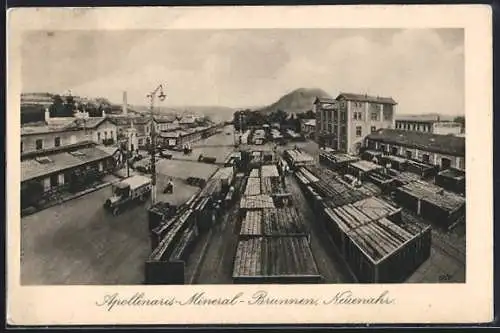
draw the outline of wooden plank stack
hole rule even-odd
[[[310,282],[319,282],[321,278],[320,276],[307,239],[306,237],[255,237],[239,241],[234,263],[233,278],[236,282],[287,282],[291,283]]]
[[[253,209],[276,208],[274,204],[274,202],[271,196],[267,195],[255,195],[253,196],[243,196],[240,203],[240,209],[248,210]]]
[[[453,223],[459,218],[465,214],[465,198],[452,192],[446,191],[439,187],[429,183],[421,181],[415,181],[399,187],[396,191],[396,201],[403,206],[413,211],[427,219],[435,222],[446,228]]]
[[[360,282],[372,282],[381,283],[402,281],[424,261],[430,256],[430,227],[421,228],[414,224],[403,223],[401,218],[400,209],[376,197],[371,197],[355,203],[333,208],[325,208],[325,222],[335,244],[348,263],[351,269]]]
[[[251,238],[239,241],[234,261],[233,277],[256,277],[262,275],[261,268],[261,264],[262,242],[262,238],[258,237]]]

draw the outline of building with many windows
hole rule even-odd
[[[365,138],[364,145],[367,149],[380,151],[395,156],[400,156],[406,159],[421,162],[425,164],[437,166],[441,169],[446,169],[453,168],[461,170],[465,170],[465,138],[452,135],[442,135],[397,129],[380,129],[375,132],[370,134]]]
[[[423,115],[421,116],[401,116],[395,120],[395,129],[399,129],[409,131],[413,131],[437,134],[446,135],[450,134],[457,135],[462,133],[463,129],[461,124],[450,120],[443,119],[438,115]]]
[[[391,97],[377,97],[366,95],[347,93],[340,93],[336,99],[321,98],[317,98],[314,103],[313,109],[316,115],[316,139],[320,145],[332,148],[338,151],[357,154],[362,146],[364,137],[369,134],[381,128],[392,128],[397,104]]]

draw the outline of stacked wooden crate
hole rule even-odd
[[[254,237],[239,241],[234,263],[233,278],[236,283],[264,283],[281,282],[294,283],[317,282],[321,280],[310,246],[306,237]]]
[[[446,228],[459,218],[465,215],[465,198],[452,192],[446,191],[439,187],[429,183],[421,181],[415,181],[402,186],[397,189],[395,194],[396,202],[427,219],[435,222]]]
[[[400,209],[380,199],[373,197],[355,203],[334,208],[325,208],[325,223],[337,247],[360,282],[375,283],[400,282],[407,278],[416,268],[430,256],[431,236],[430,227],[422,228],[414,224],[403,223],[401,216]]]
[[[260,178],[249,177],[248,179],[244,193],[245,196],[250,196],[261,195],[261,189]]]
[[[299,166],[311,165],[315,163],[314,158],[310,155],[305,152],[304,152],[299,149],[294,149],[292,150],[286,150],[285,153],[285,157],[288,162],[292,168],[301,167]]]
[[[252,211],[247,211],[245,216],[243,218],[240,232],[240,236],[244,237],[247,236],[258,236],[262,235],[262,210],[254,210]]]
[[[262,242],[262,238],[258,237],[254,237],[239,241],[236,253],[234,260],[233,277],[235,279],[248,277],[253,278],[262,276],[261,264]]]
[[[276,209],[265,209],[262,211],[263,229],[263,234],[267,236],[291,236],[302,235],[307,236],[307,232],[304,224],[296,208],[288,206]]]

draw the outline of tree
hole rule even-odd
[[[460,123],[462,125],[462,129],[465,130],[465,117],[463,116],[459,116],[454,118],[454,122]]]

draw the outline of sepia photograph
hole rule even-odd
[[[471,281],[468,275],[470,224],[477,222],[466,218],[466,206],[470,207],[469,155],[480,151],[469,151],[470,117],[466,115],[466,28],[458,26],[288,27],[235,28],[152,28],[109,29],[96,27],[69,29],[50,25],[24,30],[18,36],[18,90],[10,99],[16,99],[18,123],[19,150],[17,191],[19,216],[19,282],[20,287],[65,286],[123,286],[236,285],[240,286],[315,285],[370,285],[402,286],[465,285]],[[376,289],[373,303],[392,303],[387,289]],[[205,291],[188,298],[192,304],[212,304]],[[354,297],[352,290],[336,296],[335,302],[356,304],[369,302],[338,299]],[[113,298],[111,290],[103,301],[110,311]],[[251,299],[264,299],[269,293],[262,290]],[[79,19],[85,12],[74,12]]]

